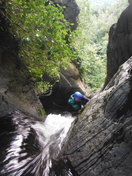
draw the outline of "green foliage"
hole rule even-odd
[[[79,52],[79,56],[81,64],[80,68],[82,77],[84,81],[88,86],[91,91],[96,91],[94,90],[100,89],[103,84],[105,78],[106,70],[106,50],[107,40],[108,38],[106,34],[106,30],[99,19],[97,12],[93,11],[90,7],[88,0],[84,0],[82,4],[80,0],[78,3],[81,9],[80,18],[79,16],[80,22],[78,29],[78,33],[76,39],[76,48]]]
[[[42,91],[45,86],[45,84],[41,82],[42,76],[43,73],[47,73],[53,77],[59,77],[60,66],[66,68],[68,64],[75,56],[70,46],[65,39],[71,34],[70,28],[70,24],[64,19],[63,8],[59,6],[55,6],[51,0],[47,6],[46,4],[46,0],[27,0],[29,1],[21,0],[13,0],[7,2],[8,13],[8,17],[11,23],[11,31],[16,37],[20,39],[20,56],[27,67],[28,68],[33,80],[37,83],[37,79],[40,83],[35,85]]]
[[[123,3],[121,0],[119,0],[115,3],[113,3],[113,5],[106,6],[106,4],[103,6],[98,6],[98,8],[91,8],[90,4],[88,0],[77,0],[78,4],[80,7],[81,13],[80,11],[79,21],[79,25],[77,33],[75,37],[76,41],[76,43],[75,47],[79,54],[79,55],[81,66],[80,66],[82,78],[86,84],[87,84],[91,91],[94,91],[100,89],[103,85],[106,75],[106,52],[108,40],[108,34],[110,26],[117,21],[121,11],[126,7],[126,2]]]
[[[44,109],[42,108],[37,110],[39,111],[38,112],[41,117],[44,117],[42,116],[46,115]]]

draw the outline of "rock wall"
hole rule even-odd
[[[6,11],[4,7],[4,1],[0,2],[1,7],[0,10],[0,46],[0,116],[4,116],[13,111],[17,109],[18,109],[26,113],[36,117],[40,117],[39,111],[43,110],[42,109],[42,106],[38,98],[33,90],[33,86],[32,86],[30,78],[26,70],[22,64],[21,65],[20,59],[18,56],[19,47],[18,42],[10,33],[8,30],[9,25],[8,21],[6,17]]]
[[[112,79],[105,89],[101,92],[97,93],[88,103],[86,108],[83,113],[78,119],[74,127],[72,132],[68,143],[63,154],[71,163],[73,167],[79,176],[131,176],[132,170],[132,150],[131,145],[132,147],[132,58],[131,58],[120,67],[117,73]]]
[[[122,65],[128,58],[132,56],[132,4],[131,0],[130,0],[128,8],[125,9],[121,15],[117,23],[113,25],[112,26],[109,33],[109,40],[107,54],[107,77],[105,83],[105,87],[107,84],[113,76],[117,71],[120,65]]]

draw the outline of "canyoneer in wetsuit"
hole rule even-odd
[[[89,99],[79,92],[74,92],[76,93],[72,94],[68,100],[68,104],[71,106],[73,113],[77,113],[77,114],[81,113],[84,108],[84,104],[85,104],[91,99]]]

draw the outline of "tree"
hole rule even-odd
[[[105,4],[102,6],[98,6],[98,8],[94,7],[91,8],[91,3],[86,0],[77,0],[78,4],[80,7],[79,25],[77,33],[76,41],[76,49],[78,52],[81,64],[80,68],[82,77],[84,81],[92,91],[98,90],[99,89],[103,86],[106,75],[106,52],[108,40],[108,32],[111,25],[116,22],[119,15],[122,10],[126,6],[126,2],[127,1],[123,2],[119,0],[117,2],[110,5],[109,6]]]
[[[20,40],[20,57],[22,58],[22,62],[26,65],[31,75],[32,79],[36,83],[37,87],[41,89],[46,87],[46,84],[43,84],[42,79],[42,74],[47,73],[53,77],[59,77],[60,67],[66,67],[70,61],[70,60],[74,58],[74,53],[71,48],[67,41],[72,35],[68,35],[72,33],[70,29],[70,25],[64,18],[63,12],[64,8],[58,5],[54,5],[53,1],[49,1],[48,5],[46,4],[46,0],[27,0],[29,1],[21,0],[13,0],[11,1],[7,1],[7,5],[8,17],[10,21],[11,31],[15,37]]]

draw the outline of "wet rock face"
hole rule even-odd
[[[116,74],[111,80],[105,89],[94,96],[88,103],[86,108],[81,116],[79,117],[77,122],[74,127],[67,145],[64,152],[64,156],[69,159],[73,167],[79,176],[131,176],[132,170],[132,147],[131,149],[132,143],[132,88],[132,76],[131,72],[132,68],[132,57],[128,61],[121,66]]]
[[[8,22],[5,17],[6,15],[5,8],[3,8],[0,12],[0,24],[1,28],[0,33],[0,117],[5,116],[16,109],[19,109],[36,117],[39,117],[39,111],[42,107],[37,96],[36,96],[30,81],[29,76],[27,73],[26,68],[24,68],[20,62],[20,58],[18,56],[19,47],[18,42],[10,33],[8,30],[8,26],[9,26]],[[4,3],[2,3],[2,7],[4,7]]]
[[[132,1],[130,0],[129,4],[130,4],[126,10],[124,10],[119,19],[117,23],[112,26],[109,33],[109,40],[107,54],[108,58],[107,59],[107,76],[105,84],[106,85],[117,71],[120,65],[124,63],[128,58],[132,56]]]

